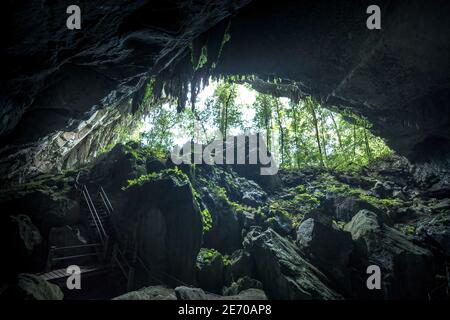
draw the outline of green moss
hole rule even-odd
[[[317,198],[323,195],[320,193],[315,193],[314,195],[307,193],[296,194],[293,200],[296,203],[304,203],[317,204],[317,206],[320,202],[321,201]]]
[[[332,221],[333,223],[338,229],[343,230],[344,230],[345,223],[344,221],[340,221],[334,220]]]
[[[271,217],[267,219],[266,222],[270,224],[271,224],[276,221],[275,217]]]
[[[217,250],[208,248],[201,248],[198,255],[198,261],[199,259],[202,263],[209,264],[212,260],[213,258],[219,255],[222,255]]]
[[[204,233],[205,233],[209,231],[212,227],[212,217],[208,209],[206,208],[201,211],[202,220],[203,232]]]
[[[222,256],[223,262],[223,263],[226,267],[227,266],[231,265],[232,261],[229,255],[224,255]]]
[[[134,186],[139,186],[149,181],[156,181],[161,180],[168,177],[173,177],[179,185],[186,183],[190,183],[188,176],[177,167],[173,168],[165,169],[155,173],[155,172],[143,175],[135,179],[128,180],[128,186],[122,187],[122,191]]]
[[[206,248],[201,248],[198,255],[198,259],[201,263],[208,264],[217,256],[220,256],[224,265],[227,266],[231,265],[232,260],[231,259],[228,255],[223,255],[218,251],[216,249]]]
[[[205,46],[203,46],[201,50],[201,53],[197,63],[196,70],[197,70],[201,68],[207,63],[208,59],[207,47]]]
[[[398,199],[394,198],[378,198],[374,196],[365,194],[360,194],[360,199],[365,201],[375,206],[376,207],[383,207],[390,208],[401,205],[402,201]]]
[[[306,191],[306,187],[304,185],[300,184],[293,188],[291,192],[296,193],[294,194],[301,193],[305,193]]]
[[[414,235],[416,230],[415,231],[415,227],[411,225],[397,225],[398,229],[407,235]]]
[[[269,203],[269,208],[271,211],[275,211],[280,213],[287,217],[291,218],[292,217],[292,213],[291,215],[290,211],[292,203],[290,201],[282,200],[274,200]]]
[[[144,97],[142,103],[144,105],[148,104],[151,99],[153,96],[153,92],[154,86],[156,82],[156,78],[154,76],[150,78],[146,86]]]
[[[225,188],[221,187],[216,187],[215,190],[217,196],[224,201],[228,203],[231,203],[230,199],[229,199],[226,191]]]

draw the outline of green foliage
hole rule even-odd
[[[127,180],[127,186],[123,187],[122,186],[122,190],[126,190],[134,186],[140,186],[145,183],[151,181],[156,181],[164,179],[168,177],[171,177],[177,180],[175,181],[180,185],[184,183],[189,183],[189,177],[177,167],[173,167],[175,168],[165,169],[158,172],[154,172],[143,175],[135,179]]]
[[[198,255],[198,259],[202,262],[206,264],[209,264],[214,257],[220,255],[220,251],[219,253],[216,249],[205,248],[201,248]]]
[[[223,255],[218,251],[215,249],[205,248],[201,248],[198,255],[198,259],[201,263],[208,264],[217,256],[220,256],[224,265],[229,265],[231,264],[231,260],[229,256],[227,255]]]
[[[398,206],[402,204],[402,200],[395,198],[380,198],[370,195],[365,194],[361,194],[360,197],[363,200],[377,207],[381,207],[390,208]]]
[[[297,226],[306,213],[312,210],[317,207],[320,203],[319,197],[323,196],[317,192],[309,191],[302,185],[300,185],[294,188],[287,189],[288,193],[288,197],[285,197],[281,199],[271,199],[269,202],[269,209],[276,212],[280,213],[288,218],[292,221],[294,226]]]
[[[227,43],[231,40],[231,36],[229,32],[230,24],[231,26],[231,20],[224,33],[222,41],[218,52],[217,61],[216,61],[212,63],[212,67],[213,69],[217,67],[216,66],[221,56],[223,49]]]
[[[199,57],[198,58],[196,62],[196,57],[194,57],[194,46],[192,42],[191,41],[188,45],[188,49],[190,50],[191,54],[191,61],[194,71],[196,71],[204,66],[205,66],[208,61],[208,52],[207,47],[206,45],[202,46]]]
[[[242,127],[242,114],[240,106],[235,101],[237,97],[237,84],[222,82],[217,87],[212,98],[207,100],[207,106],[213,117],[213,126],[219,130],[223,137],[226,137],[229,133],[229,129],[233,127]]]
[[[366,191],[360,188],[352,188],[347,184],[336,181],[333,177],[328,175],[324,179],[322,184],[325,192],[333,193],[338,195],[350,197],[354,197],[358,198],[379,208],[388,209],[398,206],[402,205],[402,200],[395,198],[380,198],[373,195],[366,194]]]
[[[208,209],[206,208],[201,211],[202,220],[203,232],[204,233],[205,233],[209,231],[212,227],[212,217]]]
[[[216,195],[221,199],[224,201],[228,203],[231,203],[230,199],[229,199],[226,191],[225,188],[221,187],[216,187],[215,190]]]
[[[140,139],[144,145],[145,145],[160,157],[166,153],[173,145],[173,136],[170,131],[181,121],[181,115],[175,111],[175,107],[168,105],[162,105],[160,106],[155,106],[151,109],[146,117],[146,130],[141,133]]]
[[[144,97],[142,102],[141,107],[147,107],[151,104],[153,96],[153,92],[154,86],[156,82],[156,78],[155,77],[151,77],[148,82],[146,86]]]
[[[269,94],[255,93],[255,102],[251,105],[243,105],[238,98],[239,86],[236,82],[254,81],[256,77],[247,75],[233,75],[215,83],[214,93],[205,99],[201,105],[185,109],[179,113],[168,103],[153,107],[148,113],[146,130],[141,134],[141,140],[160,156],[173,146],[177,133],[182,132],[186,137],[186,142],[190,140],[197,143],[210,143],[213,137],[212,133],[218,130],[224,137],[231,134],[250,132],[258,132],[263,134],[269,150],[276,158],[282,168],[293,169],[318,166],[340,171],[357,171],[374,160],[392,154],[382,139],[374,136],[370,131],[371,125],[366,119],[347,111],[334,112],[321,106],[319,102],[311,97],[305,97],[298,102],[276,97]],[[194,65],[199,68],[207,62],[207,48],[203,47],[200,56]],[[282,79],[270,78],[270,82],[276,85],[282,83]],[[150,80],[145,100],[150,96],[152,82]],[[245,110],[254,110],[253,119],[249,118]]]
[[[334,220],[332,221],[335,226],[340,230],[344,230],[345,223],[344,221],[340,221]]]
[[[409,224],[404,224],[400,225],[395,226],[402,232],[407,235],[414,235],[416,234],[416,230],[414,226]]]
[[[197,70],[201,68],[207,63],[208,59],[207,47],[205,46],[203,46],[201,50],[201,53],[197,63],[197,67],[196,65],[195,70]]]

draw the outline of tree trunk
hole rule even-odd
[[[319,153],[319,157],[321,165],[324,166],[324,162],[321,145],[320,139],[320,135],[316,113],[314,108],[313,101],[308,101],[309,108],[312,116],[313,122],[313,124],[315,128],[315,135],[318,149]]]
[[[339,147],[342,151],[343,146],[342,143],[342,141],[339,129],[337,123],[336,124],[335,118],[332,112],[330,112],[330,114],[334,127],[338,140]]]
[[[285,165],[284,164],[285,158],[284,148],[284,144],[285,134],[284,129],[282,123],[282,117],[278,100],[277,99],[276,105],[277,119],[277,123],[279,128],[280,136],[280,142],[281,160],[281,164]]]
[[[370,161],[372,160],[372,156],[371,152],[368,138],[367,134],[367,130],[368,129],[364,128],[364,137],[366,149],[366,154],[368,158],[369,162]]]

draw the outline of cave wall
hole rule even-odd
[[[295,81],[304,93],[316,96],[326,106],[337,106],[338,110],[349,108],[367,117],[373,124],[373,132],[385,138],[396,151],[414,160],[427,156],[434,158],[448,151],[450,138],[449,91],[449,43],[448,39],[450,4],[445,1],[377,1],[382,10],[382,30],[369,31],[366,27],[368,1],[353,0],[345,1],[240,1],[139,0],[131,2],[103,1],[101,6],[91,1],[78,1],[82,11],[82,29],[69,31],[65,28],[67,1],[42,0],[30,2],[7,1],[2,12],[2,61],[6,67],[2,70],[0,92],[0,172],[3,178],[18,179],[18,173],[32,171],[46,172],[89,161],[97,149],[90,135],[72,134],[85,126],[97,127],[96,134],[106,141],[113,130],[102,124],[116,118],[117,112],[108,112],[107,119],[95,116],[99,110],[116,109],[142,96],[142,88],[151,75],[166,74],[178,76],[183,63],[190,60],[187,45],[191,40],[200,39],[214,26],[232,16],[230,28],[231,40],[224,46],[214,74],[255,74],[263,78],[270,76]],[[59,146],[54,144],[61,136],[69,141]],[[39,165],[42,158],[50,159],[46,165]],[[19,161],[25,154],[28,161]]]
[[[239,1],[141,0],[130,2],[108,0],[99,5],[96,1],[81,0],[76,3],[81,9],[81,30],[66,30],[66,9],[73,1],[55,1],[41,0],[30,2],[7,1],[3,6],[1,21],[2,44],[1,56],[4,67],[1,74],[0,100],[0,175],[4,180],[22,181],[36,172],[46,172],[68,167],[89,161],[103,144],[92,145],[92,141],[112,141],[113,124],[117,122],[117,112],[109,109],[118,109],[123,117],[136,109],[134,105],[128,112],[122,112],[123,106],[129,103],[146,83],[150,75],[162,70],[181,54],[185,54],[187,44],[202,32],[229,16],[249,1],[243,0]],[[79,134],[85,127],[97,129],[84,134]],[[61,137],[65,142],[55,146]],[[97,135],[98,139],[91,137],[91,132]],[[47,160],[45,166],[41,159]]]

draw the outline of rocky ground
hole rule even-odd
[[[9,186],[1,191],[0,203],[4,209],[1,218],[1,244],[6,263],[2,263],[1,296],[34,299],[60,299],[64,296],[59,288],[34,276],[44,270],[49,247],[77,244],[89,236],[83,225],[82,204],[75,188],[77,182],[92,188],[102,185],[114,206],[111,222],[115,240],[125,252],[135,250],[147,268],[137,268],[132,292],[123,289],[119,274],[111,271],[109,283],[118,284],[113,288],[105,288],[98,298],[136,299],[436,299],[448,299],[450,243],[450,172],[448,164],[411,165],[405,158],[395,157],[379,160],[358,172],[336,172],[325,169],[280,170],[277,176],[256,177],[252,166],[235,169],[223,166],[191,165],[176,166],[159,160],[137,145],[117,146],[83,168],[58,174],[42,175],[32,181]],[[368,290],[366,285],[368,265],[378,265],[381,270],[381,290]]]

